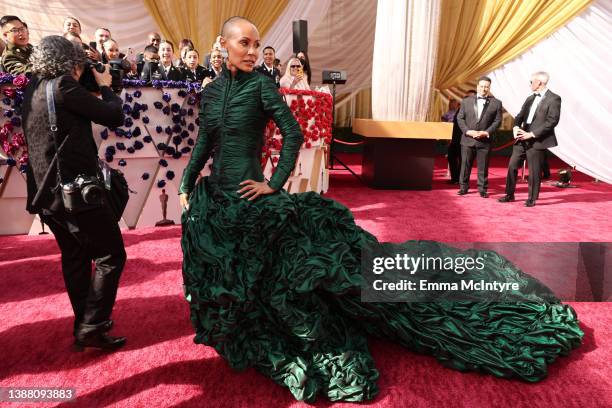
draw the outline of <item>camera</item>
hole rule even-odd
[[[63,183],[61,187],[62,198],[64,206],[67,212],[74,213],[96,208],[100,207],[104,201],[104,188],[98,178],[94,176],[90,176],[78,175],[73,182]]]
[[[112,76],[111,89],[116,93],[120,93],[122,89],[122,84],[125,74],[131,71],[131,66],[130,62],[124,59],[114,59],[109,61],[111,78]]]
[[[79,83],[91,92],[99,92],[100,90],[92,70],[93,67],[98,73],[103,73],[106,67],[100,62],[87,58],[87,59],[84,65],[84,70],[80,78]],[[130,64],[128,61],[120,59],[109,60],[110,69],[109,71],[112,77],[111,88],[115,93],[120,93],[122,89],[122,83],[125,72],[129,72],[131,68]]]

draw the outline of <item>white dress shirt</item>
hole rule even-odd
[[[533,120],[536,110],[539,104],[547,91],[546,87],[545,89],[539,92],[538,91],[539,97],[537,94],[532,103],[528,117],[526,121],[527,124],[531,124]]]

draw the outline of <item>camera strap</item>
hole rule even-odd
[[[57,184],[55,188],[57,188],[61,182],[59,158],[59,154],[68,140],[69,136],[68,134],[59,147],[57,144],[57,118],[54,100],[54,92],[55,78],[49,80],[46,85],[46,95],[49,118],[50,125],[49,128],[52,133],[52,135],[56,152],[42,180],[48,180],[49,177],[54,165],[57,163]],[[43,191],[40,187],[32,201],[32,205],[36,205]]]
[[[60,159],[59,155],[64,146],[69,138],[69,133],[58,148],[57,141],[57,134],[58,130],[57,123],[57,117],[54,98],[55,78],[48,81],[46,85],[46,95],[48,111],[49,120],[50,124],[49,128],[52,133],[54,143],[56,150],[54,158],[50,166],[51,169],[55,161],[56,162],[58,183],[62,182],[61,176],[60,163]]]

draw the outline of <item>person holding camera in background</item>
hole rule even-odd
[[[158,54],[159,56],[159,60],[150,60],[145,63],[140,78],[145,81],[158,80],[168,80],[177,81],[181,80],[182,73],[179,68],[173,66],[174,52],[173,44],[169,41],[162,41],[159,46]]]
[[[304,69],[301,60],[296,57],[292,57],[287,63],[285,75],[280,79],[280,87],[301,90],[310,90],[307,80],[304,74]]]
[[[108,333],[112,326],[111,314],[115,301],[119,281],[126,259],[126,254],[119,226],[104,198],[104,184],[99,178],[100,171],[96,144],[92,132],[92,121],[111,128],[123,125],[122,99],[110,89],[112,79],[107,65],[101,73],[88,63],[82,46],[59,36],[47,36],[34,48],[31,58],[33,77],[27,87],[23,104],[23,129],[28,144],[29,162],[27,173],[27,211],[39,215],[52,231],[60,249],[63,276],[75,317],[73,333],[77,350],[89,347],[111,350],[120,348],[127,340],[123,337],[112,337]],[[84,70],[90,70],[100,88],[101,100],[89,92],[78,82]],[[92,276],[92,260],[96,265]]]

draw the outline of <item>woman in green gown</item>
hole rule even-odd
[[[253,71],[261,45],[256,27],[244,18],[233,18],[224,23],[221,42],[228,52],[228,60],[221,76],[205,87],[202,95],[199,136],[190,161],[183,174],[179,196],[184,210],[182,221],[183,277],[192,323],[196,331],[195,342],[212,346],[235,369],[254,367],[288,389],[297,399],[312,402],[320,393],[332,400],[358,401],[372,399],[376,394],[378,373],[367,347],[368,334],[394,340],[414,351],[431,354],[447,366],[461,370],[472,370],[537,382],[546,376],[548,364],[580,344],[582,335],[574,309],[559,302],[548,289],[493,252],[486,253],[483,274],[501,281],[522,283],[512,302],[459,301],[374,303],[360,301],[362,246],[377,243],[376,238],[356,225],[348,208],[315,193],[289,194],[281,189],[291,172],[303,140],[299,126],[271,80]],[[280,160],[270,181],[264,179],[260,162],[264,128],[270,117],[279,126],[284,139]],[[459,250],[431,241],[414,241],[401,244],[403,251],[416,257],[423,253],[456,256]],[[195,182],[209,156],[214,155],[211,175]],[[457,279],[458,275],[451,271],[440,278]],[[487,251],[473,251],[474,256]]]

